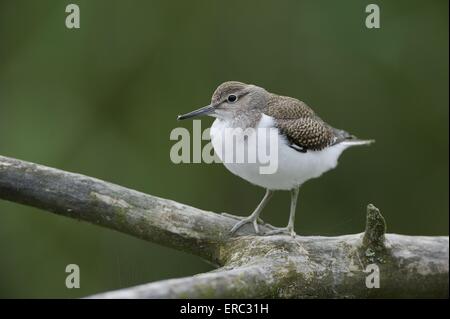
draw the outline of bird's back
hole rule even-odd
[[[274,94],[270,94],[267,102],[267,106],[264,113],[274,118],[276,126],[286,137],[293,147],[301,151],[313,150],[317,151],[344,141],[357,140],[357,138],[346,131],[335,128],[325,122],[305,103],[297,99],[290,97],[282,96]]]

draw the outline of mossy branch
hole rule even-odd
[[[40,208],[61,215],[86,221],[166,246],[196,254],[221,268],[212,272],[191,277],[163,281],[92,296],[96,298],[161,298],[198,297],[297,298],[329,297],[334,298],[398,297],[448,297],[448,275],[449,243],[448,237],[403,236],[385,233],[385,222],[379,211],[372,205],[368,205],[366,233],[333,237],[319,237],[255,236],[250,227],[243,227],[235,237],[229,236],[229,230],[235,222],[232,218],[142,193],[89,177],[10,158],[0,156],[0,198]],[[366,288],[367,264],[376,264],[380,270],[380,288]],[[270,225],[261,227],[268,230]]]

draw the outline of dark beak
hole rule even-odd
[[[199,109],[183,115],[179,115],[177,118],[177,120],[182,120],[191,118],[204,115],[208,115],[212,113],[214,110],[214,106],[212,105],[208,105]]]

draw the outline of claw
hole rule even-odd
[[[249,217],[245,217],[234,215],[227,213],[221,213],[221,215],[229,218],[241,221],[247,218]],[[258,217],[257,222],[262,225],[266,224],[269,227],[274,227],[270,225],[265,223],[262,219]]]
[[[258,221],[256,218],[253,222],[254,229],[256,234],[259,234],[259,230]]]
[[[289,227],[275,228],[274,226],[273,230],[270,231],[264,234],[265,235],[269,236],[281,234],[289,235],[293,238],[295,238],[296,234],[293,228]]]
[[[251,223],[252,223],[256,234],[259,234],[259,231],[258,220],[254,218],[248,217],[246,218],[244,218],[240,221],[234,225],[230,231],[230,235],[231,233],[232,235],[239,229],[246,224]]]

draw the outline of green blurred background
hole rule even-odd
[[[256,206],[265,191],[230,174],[221,164],[172,164],[168,154],[174,142],[169,140],[170,131],[180,125],[192,130],[192,122],[177,123],[176,115],[206,104],[216,86],[227,79],[258,84],[273,92],[296,97],[308,103],[329,123],[363,137],[378,140],[372,147],[350,149],[341,157],[339,168],[302,186],[296,224],[297,233],[304,235],[336,235],[360,232],[364,229],[366,203],[373,203],[381,209],[388,223],[388,232],[416,235],[448,235],[448,148],[448,1],[375,1],[381,7],[381,30],[365,29],[365,6],[373,1],[236,1],[214,1],[0,0],[0,154],[43,164],[100,178],[142,191],[212,211],[248,215]],[[149,243],[116,232],[0,200],[0,297],[76,297],[152,281],[189,275],[210,270],[211,266],[193,256]],[[288,219],[289,193],[278,193],[262,215],[265,220],[281,227]],[[70,3],[79,4],[81,11],[81,30],[68,30],[65,26],[65,6]],[[65,265],[75,263],[81,267],[81,289],[65,288]],[[213,122],[207,117],[201,121],[204,129]]]

